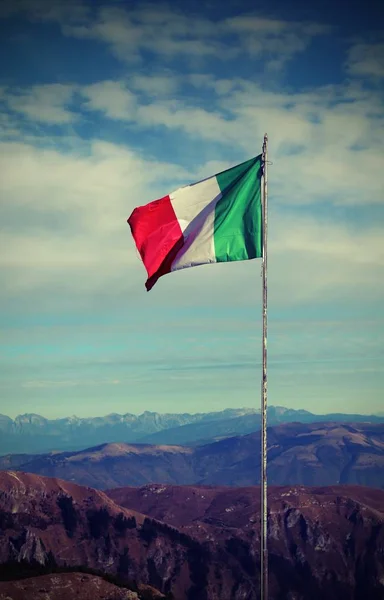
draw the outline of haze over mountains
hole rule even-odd
[[[105,444],[80,451],[34,455],[7,455],[0,458],[0,468],[4,470],[10,469],[59,478],[100,489],[122,486],[139,486],[153,482],[183,485],[216,485],[245,486],[258,484],[260,480],[260,431],[247,435],[228,438],[201,446],[181,446],[115,443]],[[384,489],[384,424],[354,424],[323,423],[315,424],[286,423],[268,429],[268,479],[270,485],[318,485],[355,484]]]
[[[163,414],[146,411],[139,415],[128,413],[124,415],[112,414],[102,417],[79,418],[74,416],[60,419],[50,420],[36,414],[19,415],[14,420],[4,415],[0,415],[0,454],[13,453],[27,453],[31,454],[59,450],[78,450],[104,443],[117,442],[163,444],[199,444],[206,441],[250,433],[260,428],[260,412],[254,409],[244,408],[242,409],[228,409],[218,412],[191,414]],[[272,426],[288,422],[314,423],[327,421],[360,423],[364,422],[384,423],[384,416],[351,415],[343,414],[316,415],[307,411],[271,406],[268,410],[268,424]]]
[[[148,584],[174,600],[257,600],[259,584],[260,510],[259,490],[254,488],[214,488],[153,485],[134,490],[125,488],[104,493],[63,481],[13,471],[0,474],[0,562],[5,573],[17,564],[20,571],[51,572],[58,568],[76,570],[80,564],[140,585]],[[307,488],[297,487],[269,488],[270,509],[268,531],[271,600],[296,599],[327,600],[382,600],[384,591],[384,491],[355,487]],[[48,580],[43,593],[50,593]]]

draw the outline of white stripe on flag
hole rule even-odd
[[[222,195],[216,177],[211,177],[199,183],[181,188],[171,194],[170,199],[177,218],[184,236],[184,244],[173,261],[171,269],[173,271],[187,267],[208,263],[216,262],[214,243],[214,230],[215,208]]]

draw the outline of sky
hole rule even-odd
[[[378,2],[279,0],[261,3],[245,0],[163,2],[0,0],[0,271],[0,413],[12,416],[35,412],[49,418],[144,412],[201,412],[260,405],[261,353],[261,260],[196,267],[164,276],[148,294],[144,286],[146,275],[126,222],[134,207],[159,198],[181,186],[205,178],[260,153],[264,134],[269,135],[268,356],[268,403],[315,412],[376,413],[383,411],[384,367],[384,114],[383,109],[384,31]]]

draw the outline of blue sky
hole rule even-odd
[[[101,415],[113,412],[194,412],[260,405],[261,337],[261,261],[199,267],[163,277],[149,294],[144,290],[145,271],[137,255],[126,221],[133,208],[259,153],[265,131],[270,139],[269,202],[269,403],[318,412],[378,412],[383,410],[384,368],[383,335],[384,267],[384,139],[383,122],[384,39],[378,4],[324,1],[320,3],[271,1],[268,5],[242,1],[191,3],[11,1],[0,1],[0,49],[3,60],[0,72],[0,365],[0,412],[11,416],[32,411],[48,417]]]

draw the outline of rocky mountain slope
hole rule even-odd
[[[260,428],[260,415],[258,410],[245,408],[241,409],[228,409],[217,412],[193,414],[163,414],[146,411],[140,415],[129,414],[111,414],[103,417],[85,418],[72,417],[50,420],[36,414],[20,415],[14,420],[0,414],[0,454],[15,453],[27,453],[32,454],[50,451],[72,451],[111,442],[140,443],[175,445],[195,444],[253,432]],[[316,415],[304,410],[296,410],[271,405],[268,409],[268,423],[272,426],[284,423],[297,422],[305,423],[326,422],[384,423],[384,416],[348,415],[339,414],[327,415]]]
[[[260,432],[249,435],[225,439],[218,442],[198,447],[137,445],[129,444],[107,444],[77,452],[55,453],[38,456],[7,456],[0,458],[0,469],[11,468],[26,472],[60,478],[101,489],[130,485],[139,486],[152,482],[188,485],[194,484],[243,486],[258,484],[260,480]],[[384,424],[368,424],[352,425],[328,423],[322,424],[307,424],[293,423],[268,428],[268,482],[273,485],[289,485],[293,484],[314,485],[357,484],[384,489]]]
[[[56,572],[51,574],[42,575],[18,580],[0,581],[0,600],[67,600],[71,599],[82,600],[160,600],[166,596],[153,589],[144,589],[140,591],[134,591],[113,584],[98,576],[82,573],[71,572],[65,573]]]
[[[258,488],[215,488],[153,485],[138,489],[111,490],[107,494],[58,480],[13,472],[0,474],[0,562],[3,572],[9,572],[9,565],[18,563],[21,568],[27,564],[42,569],[82,565],[150,586],[177,600],[254,600],[258,599],[260,492]],[[293,486],[270,489],[268,531],[271,600],[341,600],[382,600],[384,591],[384,491],[356,487],[308,488]]]

